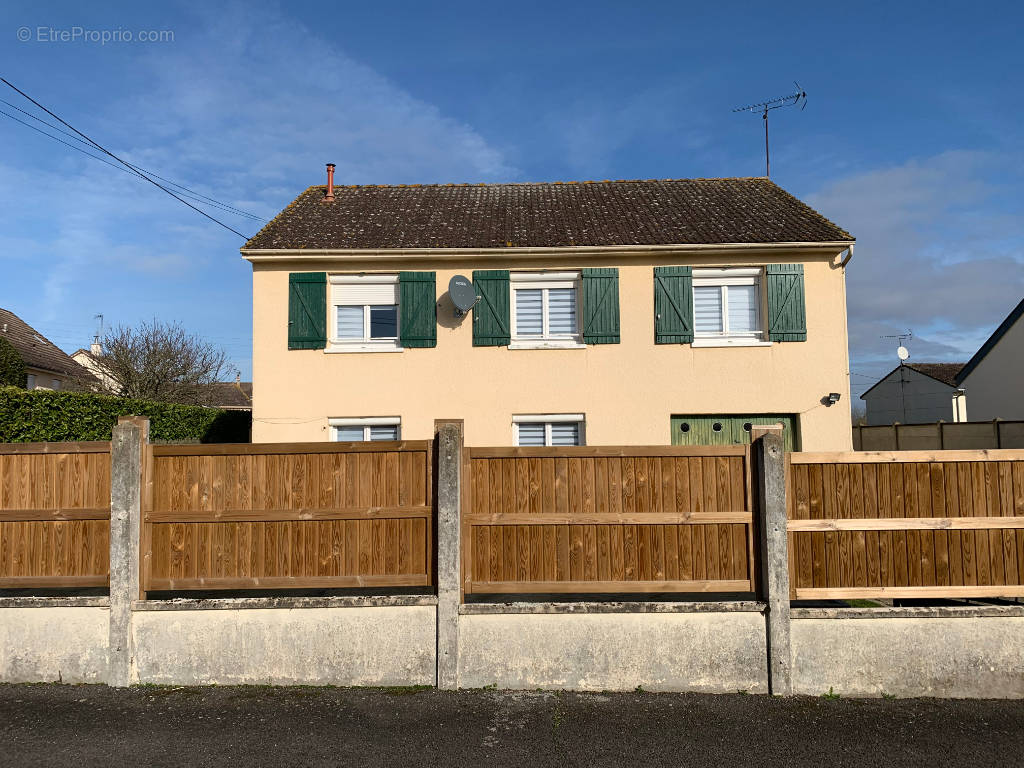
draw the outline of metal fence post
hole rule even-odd
[[[778,432],[765,434],[755,441],[753,453],[757,478],[761,584],[762,597],[767,603],[766,623],[767,627],[768,675],[769,689],[772,694],[786,696],[792,693],[791,668],[789,559],[787,535],[787,505],[785,481],[785,456],[783,439]]]
[[[141,491],[143,447],[148,438],[149,421],[135,417],[122,417],[112,431],[111,456],[111,504],[110,527],[108,685],[125,688],[131,684],[134,652],[132,633],[132,604],[139,596],[140,568]]]
[[[461,513],[463,445],[463,426],[461,422],[440,420],[435,423],[437,434],[437,577],[438,600],[437,607],[437,687],[450,690],[458,688],[459,630],[459,611],[461,600],[461,543],[460,539]]]

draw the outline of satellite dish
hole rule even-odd
[[[910,354],[906,347],[900,345],[897,350],[897,355],[901,361],[905,361],[909,358]]]
[[[460,275],[456,275],[451,278],[448,288],[449,296],[459,315],[465,314],[475,306],[477,299],[475,288],[470,280],[464,276]]]

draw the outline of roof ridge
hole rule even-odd
[[[356,188],[404,188],[480,187],[531,186],[557,186],[609,184],[677,182],[734,181],[771,181],[768,177],[758,176],[737,176],[735,177],[709,177],[612,179],[594,180],[495,182],[449,182],[382,184],[349,184],[335,183],[335,189]],[[326,189],[326,183],[309,186],[302,194],[315,189]]]

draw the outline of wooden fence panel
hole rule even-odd
[[[149,446],[143,505],[143,590],[327,588],[431,585],[433,560],[432,442],[380,442],[357,443]]]
[[[791,584],[794,599],[840,599],[880,597],[1024,597],[1024,450],[983,450],[979,451],[895,452],[867,452],[824,454],[791,454],[788,471]]]
[[[753,590],[751,487],[749,446],[689,447],[468,448],[464,450],[463,575],[465,593],[749,592]]]
[[[78,443],[0,444],[0,588],[68,588],[106,586],[109,580],[110,442],[82,442]]]

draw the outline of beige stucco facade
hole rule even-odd
[[[464,419],[467,445],[513,445],[513,415],[551,413],[584,413],[586,442],[590,445],[670,445],[670,419],[673,414],[785,413],[797,415],[803,450],[851,450],[851,431],[843,248],[815,248],[653,251],[586,252],[567,249],[542,255],[512,254],[473,258],[447,254],[388,255],[383,258],[324,253],[306,256],[246,253],[253,262],[253,442],[330,440],[329,418],[400,417],[402,439],[431,439],[436,418]],[[472,346],[472,313],[458,319],[445,293],[450,277],[480,269],[580,269],[584,267],[618,267],[621,343],[562,350]],[[799,262],[805,265],[807,342],[773,343],[769,346],[708,348],[654,344],[654,265],[745,266]],[[287,350],[289,273],[306,271],[395,273],[401,270],[436,270],[438,328],[436,348],[407,349],[399,353],[330,353],[323,350]],[[841,393],[841,402],[830,407],[821,402],[830,392]]]

